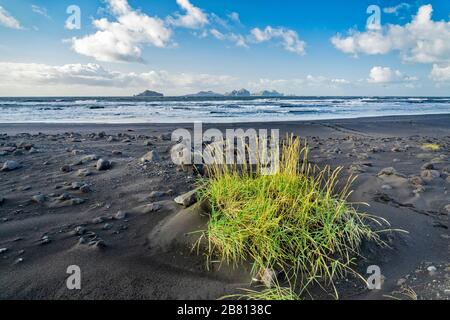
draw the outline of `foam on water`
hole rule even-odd
[[[366,117],[394,115],[440,114],[450,113],[450,98],[442,97],[295,97],[273,98],[154,98],[106,97],[73,98],[0,98],[0,123],[33,123],[37,122],[54,123],[171,123],[200,121],[209,122],[235,122],[309,120]]]

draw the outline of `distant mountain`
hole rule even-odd
[[[266,90],[264,90],[258,93],[252,94],[255,96],[272,97],[281,97],[285,95],[274,90],[270,91]]]
[[[222,94],[211,91],[201,91],[199,92],[194,94],[186,95],[188,97],[220,97],[224,95]]]
[[[139,94],[135,95],[135,97],[164,97],[164,94],[149,90],[147,90]]]
[[[231,92],[226,94],[227,96],[240,97],[247,97],[251,96],[251,94],[248,90],[244,89],[239,89],[241,90],[235,90]]]

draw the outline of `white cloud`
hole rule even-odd
[[[282,28],[275,28],[268,26],[264,29],[255,28],[251,30],[252,40],[258,43],[263,42],[269,41],[273,39],[277,39],[281,40],[281,43],[285,50],[298,54],[303,55],[305,52],[306,43],[299,38],[298,34],[294,30]]]
[[[396,82],[396,83],[405,82],[417,81],[417,78],[408,76],[404,74],[398,70],[394,70],[388,67],[374,66],[370,71],[369,78],[366,80],[370,83],[377,84],[384,84]]]
[[[25,91],[30,88],[38,90],[42,88],[55,91],[59,88],[81,88],[83,90],[88,90],[96,87],[125,89],[129,88],[131,92],[138,91],[142,89],[149,89],[158,90],[175,94],[192,92],[197,90],[212,89],[225,86],[234,82],[235,78],[225,75],[198,74],[192,73],[170,73],[166,71],[150,71],[139,73],[132,72],[128,73],[112,71],[108,71],[97,64],[71,64],[56,66],[32,63],[20,63],[0,62],[0,92],[7,92],[11,88]]]
[[[23,28],[18,20],[15,18],[7,11],[1,6],[0,7],[0,25],[2,25],[8,28],[15,29],[19,29],[17,30],[23,29]]]
[[[48,13],[47,9],[45,7],[41,7],[36,5],[31,5],[31,7],[33,12],[42,16],[48,19],[52,19],[51,18]]]
[[[233,42],[236,46],[240,47],[244,47],[246,48],[248,47],[246,39],[243,35],[232,33],[223,33],[218,30],[213,28],[214,29],[210,29],[210,32],[212,36],[219,40],[223,41],[227,40]]]
[[[450,65],[445,66],[441,66],[437,64],[433,64],[432,70],[430,74],[430,78],[435,81],[440,82],[446,81],[450,81]]]
[[[228,16],[230,20],[236,23],[241,23],[239,13],[235,12],[231,12]]]
[[[141,50],[142,46],[149,44],[160,48],[168,46],[173,32],[165,26],[164,21],[156,17],[152,17],[138,11],[134,11],[129,5],[127,0],[108,0],[112,12],[117,19],[113,23],[104,18],[93,21],[93,25],[98,31],[94,34],[79,38],[75,38],[71,39],[72,49],[80,54],[92,57],[99,61],[112,62],[137,61],[142,61],[141,54]]]
[[[336,48],[344,52],[355,56],[360,53],[372,55],[379,54],[385,54],[392,51],[399,51],[403,62],[428,63],[434,63],[446,61],[450,61],[450,22],[442,21],[432,21],[432,14],[433,9],[431,5],[425,5],[420,7],[417,13],[413,18],[411,22],[404,25],[390,25],[385,26],[380,30],[368,30],[364,32],[360,32],[356,30],[350,30],[348,36],[337,35],[332,37],[331,41]]]
[[[410,4],[406,3],[401,3],[399,4],[391,7],[387,7],[383,9],[383,12],[389,14],[393,14],[398,15],[401,10],[405,9],[409,9],[411,6]]]
[[[193,29],[198,29],[209,23],[207,16],[200,8],[196,7],[189,2],[189,0],[176,0],[177,4],[187,13],[184,15],[179,15],[181,14],[176,15],[176,18],[169,17],[168,19],[169,23],[175,26]]]

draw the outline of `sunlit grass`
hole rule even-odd
[[[427,144],[422,144],[421,149],[427,151],[431,151],[436,152],[440,150],[440,146],[438,144],[434,143],[425,143]]]
[[[228,296],[221,298],[224,299],[249,300],[256,300],[261,301],[270,300],[283,301],[296,300],[300,300],[300,297],[291,289],[293,288],[276,286],[272,288],[265,288],[260,291],[246,289],[242,289],[242,293]]]
[[[359,254],[360,243],[365,239],[379,241],[378,235],[366,224],[370,221],[381,225],[381,222],[368,215],[357,212],[347,200],[354,177],[344,182],[339,191],[336,190],[342,168],[332,170],[329,166],[321,169],[308,164],[308,148],[301,145],[300,139],[291,138],[283,145],[279,171],[273,175],[263,175],[259,173],[260,162],[256,165],[256,169],[250,166],[231,166],[213,165],[209,167],[210,178],[202,182],[205,186],[200,192],[200,197],[209,201],[211,208],[210,220],[202,238],[207,242],[207,257],[212,261],[237,265],[245,261],[252,262],[252,276],[256,277],[261,270],[273,270],[282,275],[284,283],[288,283],[289,291],[277,285],[258,293],[248,291],[244,297],[265,299],[298,298],[294,290],[302,291],[314,282],[332,286],[337,297],[337,292],[334,286],[334,279],[353,272],[352,265]]]

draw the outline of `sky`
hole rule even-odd
[[[253,1],[229,0],[0,0],[0,96],[125,96],[135,94],[147,89],[170,95],[180,95],[209,90],[222,93],[242,88],[255,92],[273,90],[293,95],[358,96],[450,96],[450,0],[421,1],[381,0],[311,1],[288,0],[284,1],[263,0]]]

